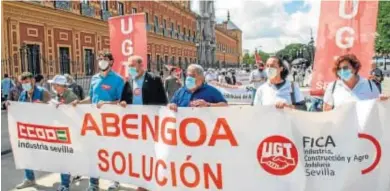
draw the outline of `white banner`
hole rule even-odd
[[[248,73],[244,73],[238,72],[236,75],[236,81],[242,84],[243,85],[248,85],[249,83],[249,78],[250,74]]]
[[[214,82],[209,82],[209,84],[216,88],[222,93],[224,97],[228,102],[230,104],[250,105],[252,102],[254,96],[253,87],[249,85],[234,85],[224,84],[216,82],[212,81]]]
[[[253,107],[197,108],[180,108],[176,114],[163,107],[151,106],[131,106],[125,109],[111,105],[105,105],[101,110],[89,105],[81,105],[75,108],[68,106],[61,106],[57,109],[50,105],[12,102],[9,111],[9,130],[16,167],[20,169],[26,168],[43,171],[56,172],[64,172],[102,178],[142,186],[151,190],[186,190],[191,191],[218,190],[235,191],[239,190],[294,191],[368,191],[388,191],[390,183],[389,157],[390,147],[390,102],[384,103],[370,101],[350,104],[331,112],[315,113],[287,110],[277,110],[273,107]]]

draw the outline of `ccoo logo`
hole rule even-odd
[[[266,138],[262,141],[258,147],[257,152],[257,158],[259,163],[264,170],[273,175],[283,176],[288,174],[292,172],[296,167],[298,163],[298,153],[296,148],[292,141],[282,136],[275,135]]]

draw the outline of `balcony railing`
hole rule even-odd
[[[55,1],[55,4],[54,5],[56,9],[60,9],[64,10],[69,11],[71,7],[70,3],[71,5],[71,2],[69,1]]]
[[[89,5],[85,3],[81,3],[81,14],[85,16],[93,17],[95,12],[95,9]]]
[[[101,10],[101,14],[102,20],[106,21],[112,16],[111,12],[110,12],[106,10]]]

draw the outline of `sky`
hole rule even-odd
[[[316,39],[319,18],[320,6],[320,0],[304,0],[300,1],[296,0],[215,0],[216,21],[220,22],[226,20],[228,9],[230,12],[230,18],[243,32],[243,49],[248,49],[251,53],[257,48],[270,53],[275,52],[283,48],[290,43],[308,43],[310,39],[310,31],[312,28],[314,38]],[[192,10],[199,13],[199,0],[193,0],[192,5]]]

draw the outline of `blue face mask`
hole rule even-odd
[[[185,81],[185,85],[187,89],[192,89],[196,87],[196,79],[192,77],[188,76]]]
[[[337,72],[337,73],[340,78],[345,81],[349,81],[352,77],[353,75],[351,70],[349,69],[342,69]]]
[[[138,75],[137,71],[135,67],[129,67],[128,69],[128,73],[131,77],[132,79],[136,79],[134,78]]]
[[[28,91],[29,91],[33,88],[32,87],[31,83],[25,83],[27,84],[22,84],[22,86],[23,90]]]

